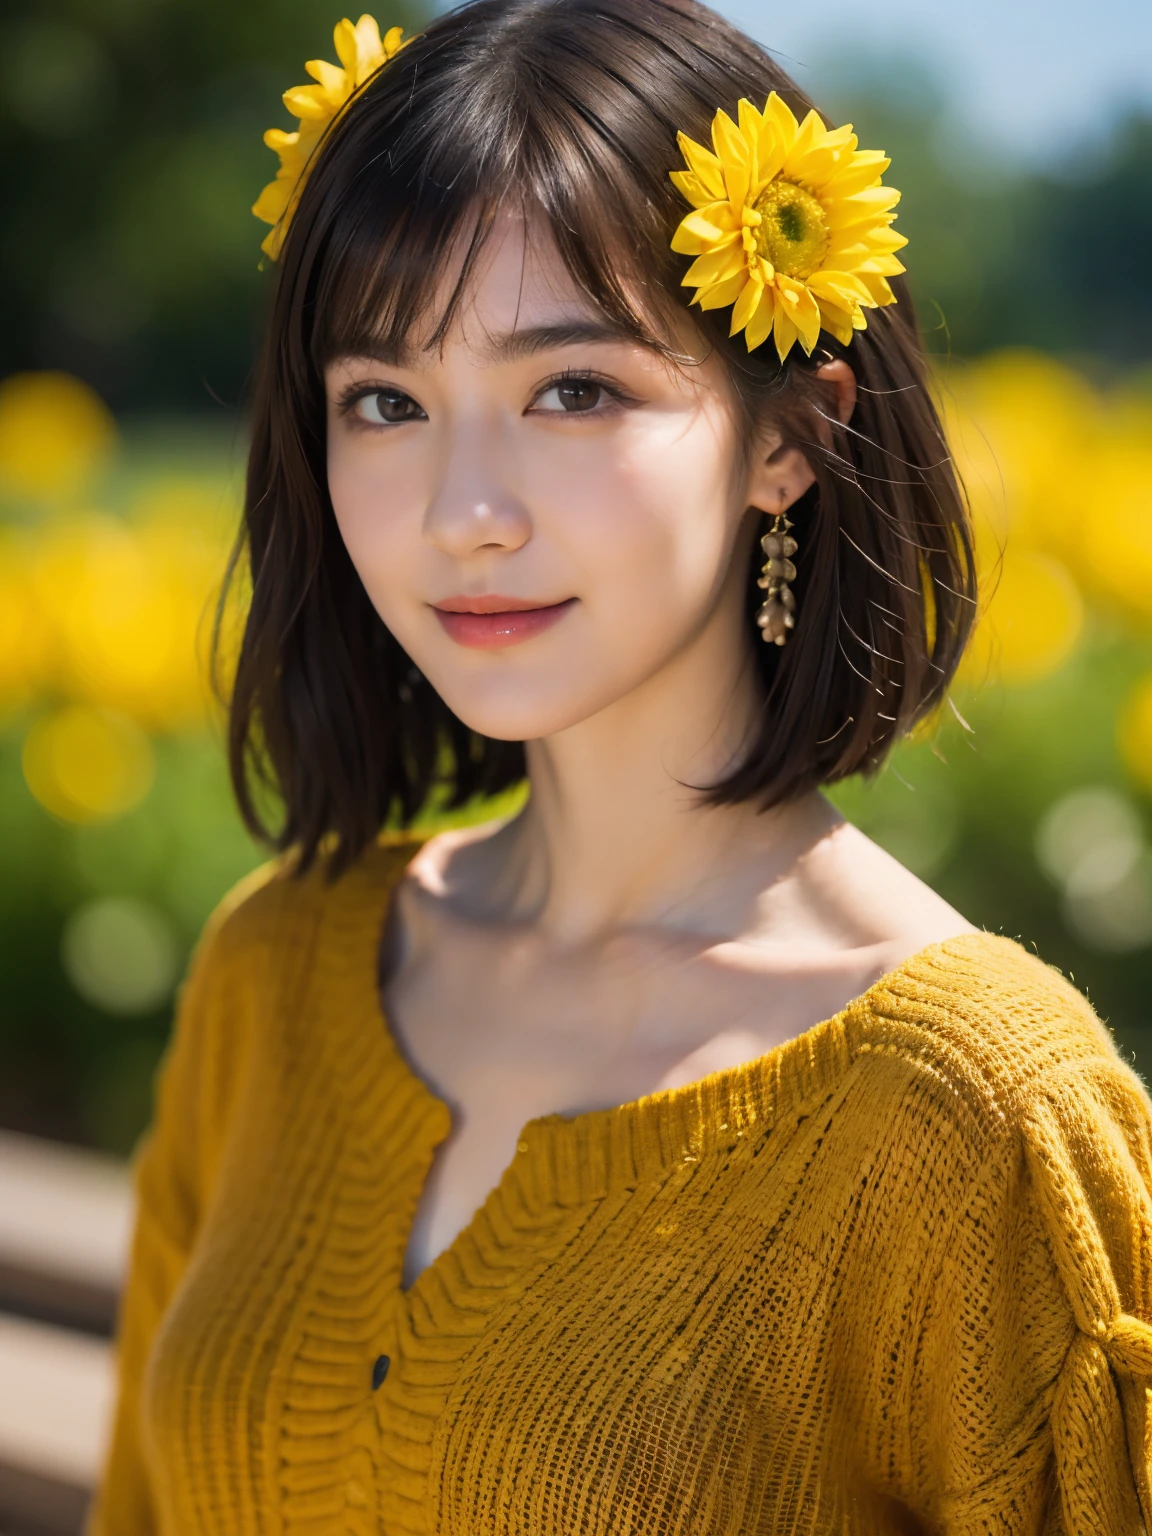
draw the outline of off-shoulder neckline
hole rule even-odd
[[[555,1199],[579,1201],[637,1180],[672,1163],[696,1161],[710,1148],[768,1128],[829,1093],[856,1057],[864,1023],[889,1011],[901,994],[948,990],[944,974],[961,962],[1009,946],[1031,959],[1014,940],[979,929],[935,941],[903,959],[833,1014],[756,1057],[685,1084],[653,1092],[615,1106],[567,1114],[553,1113],[528,1120],[517,1139],[518,1154],[533,1165]],[[319,962],[333,968],[332,979],[347,1000],[352,985],[358,1025],[380,1035],[394,1067],[449,1134],[450,1109],[409,1063],[389,1023],[379,987],[379,947],[392,893],[425,838],[382,837],[329,892],[330,941],[320,946]]]

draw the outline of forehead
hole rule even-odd
[[[668,321],[649,317],[637,300],[630,304],[640,325],[605,312],[576,281],[559,249],[546,219],[538,213],[502,206],[494,210],[482,229],[476,217],[456,231],[414,318],[402,336],[395,325],[382,325],[377,336],[357,337],[353,347],[336,351],[415,368],[430,366],[447,348],[462,349],[479,364],[512,362],[543,349],[580,343],[640,345],[665,358],[669,333]],[[692,327],[688,323],[680,340],[691,346]],[[644,328],[652,332],[648,338],[637,333]]]
[[[501,206],[493,216],[492,223],[479,248],[473,270],[465,277],[460,316],[465,327],[498,330],[511,329],[517,323],[531,324],[561,309],[566,314],[592,320],[599,312],[577,284],[562,257],[549,227],[538,215]],[[455,252],[444,277],[454,286],[460,279],[462,255]]]
[[[436,318],[444,314],[458,289],[458,297],[450,323],[443,335],[443,344],[461,346],[479,362],[511,362],[545,344],[561,345],[566,342],[630,340],[621,327],[610,321],[580,288],[564,261],[544,220],[509,208],[499,208],[477,247],[467,272],[464,267],[473,230],[458,238],[430,299],[426,316],[414,327],[408,346],[416,356],[436,349]]]

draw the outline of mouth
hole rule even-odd
[[[529,600],[491,594],[475,597],[452,596],[432,605],[445,632],[458,644],[476,649],[499,649],[518,644],[539,634],[560,620],[578,601],[572,597],[559,603],[542,605]]]

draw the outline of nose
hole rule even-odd
[[[527,544],[532,532],[531,516],[502,473],[502,455],[492,433],[469,432],[447,447],[442,470],[424,517],[424,536],[440,551],[460,559],[485,550],[511,553]]]

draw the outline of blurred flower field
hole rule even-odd
[[[127,1151],[148,1115],[153,1070],[170,1022],[172,997],[204,918],[229,885],[262,857],[241,828],[231,804],[206,664],[220,583],[237,526],[243,444],[187,423],[120,429],[97,396],[66,374],[16,374],[0,384],[0,1123]],[[841,785],[832,795],[849,815],[976,922],[1020,938],[1082,985],[1140,1067],[1152,1058],[1152,388],[1133,381],[1103,388],[1039,353],[1003,353],[951,369],[939,379],[952,442],[972,500],[986,594],[977,633],[947,708],[902,748],[875,783]],[[236,613],[226,618],[225,657],[236,632]]]

